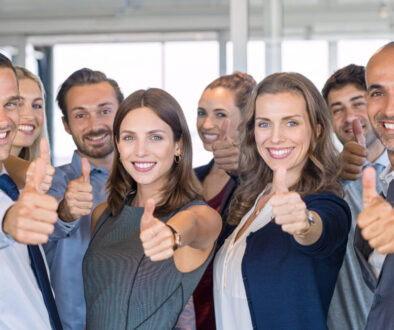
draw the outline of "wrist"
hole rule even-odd
[[[313,229],[316,223],[315,217],[312,211],[306,209],[306,219],[308,223],[308,227],[304,230],[298,233],[295,233],[295,237],[296,236],[300,238],[305,238]]]
[[[170,225],[166,223],[165,225],[170,229],[173,235],[173,239],[174,243],[173,248],[174,251],[181,247],[182,247],[182,238],[180,234]]]
[[[68,208],[64,199],[60,201],[58,207],[57,212],[60,219],[65,222],[71,222],[75,220],[72,216],[68,211]]]

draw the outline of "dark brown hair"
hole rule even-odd
[[[12,63],[9,58],[4,55],[1,52],[0,55],[0,68],[8,68],[12,70],[15,74],[16,77],[16,72],[14,67]]]
[[[326,102],[328,103],[328,96],[331,90],[336,90],[344,87],[350,84],[361,90],[366,91],[365,72],[365,67],[353,64],[344,67],[334,72],[330,78],[326,82],[322,90],[322,94]]]
[[[242,111],[247,104],[249,98],[253,89],[256,85],[256,82],[252,76],[248,74],[239,72],[234,72],[233,74],[220,76],[220,77],[216,79],[207,86],[204,91],[207,89],[214,89],[220,87],[225,88],[229,90],[234,93],[235,105]]]
[[[174,162],[169,174],[167,183],[161,190],[162,201],[158,202],[155,211],[155,216],[161,216],[168,215],[180,208],[190,201],[197,199],[202,199],[201,194],[201,185],[196,177],[192,168],[192,147],[190,133],[182,109],[176,100],[169,94],[163,90],[155,88],[151,88],[146,90],[139,90],[133,93],[124,100],[120,105],[115,117],[113,127],[113,132],[115,144],[115,153],[111,175],[108,180],[107,186],[109,193],[108,204],[113,215],[118,214],[126,197],[132,192],[137,190],[137,184],[123,166],[120,160],[120,156],[117,144],[119,142],[120,126],[127,114],[135,109],[146,107],[157,113],[158,117],[171,127],[174,137],[174,142],[180,142],[181,150],[181,156],[178,165]]]
[[[312,135],[308,152],[308,159],[302,171],[299,182],[289,189],[295,191],[303,195],[328,191],[338,194],[342,194],[342,188],[338,178],[338,153],[332,141],[332,128],[329,111],[323,98],[312,82],[302,75],[297,73],[276,73],[267,77],[257,85],[246,108],[244,119],[240,126],[241,137],[240,154],[238,171],[240,184],[235,193],[230,206],[230,218],[232,224],[238,224],[247,211],[251,208],[258,195],[273,179],[273,172],[261,157],[257,149],[254,135],[256,99],[263,94],[295,93],[305,99],[306,109],[312,130]],[[320,125],[321,129],[319,136],[317,130]]]
[[[103,82],[107,82],[113,87],[117,100],[119,104],[123,101],[124,97],[116,81],[112,79],[107,78],[105,74],[99,71],[95,71],[87,68],[83,68],[72,73],[62,84],[59,89],[56,99],[64,117],[66,122],[68,123],[67,107],[66,102],[66,96],[68,92],[72,87],[77,86],[96,84]]]

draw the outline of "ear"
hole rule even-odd
[[[64,127],[65,131],[69,134],[72,135],[71,130],[68,123],[67,122],[64,116],[63,115],[62,120]]]
[[[175,154],[176,156],[180,156],[182,152],[183,148],[183,140],[181,139],[177,142],[175,142]]]
[[[316,136],[319,137],[320,137],[322,129],[321,124],[317,124],[316,129]]]

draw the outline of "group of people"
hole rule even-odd
[[[60,87],[56,99],[61,110],[64,129],[73,137],[76,147],[71,163],[55,168],[51,167],[46,128],[44,90],[39,78],[24,68],[16,67],[0,53],[0,245],[0,329],[354,329],[389,329],[394,327],[394,315],[391,311],[394,301],[394,183],[394,170],[394,41],[378,49],[365,67],[350,65],[335,72],[327,81],[321,94],[309,79],[298,73],[275,73],[256,83],[250,75],[238,72],[217,78],[204,89],[197,107],[197,129],[205,149],[214,155],[209,164],[193,169],[191,137],[182,109],[169,92],[156,88],[136,91],[124,99],[118,84],[101,72],[83,68],[71,74]],[[342,153],[338,153],[332,138],[334,133],[343,145]]]

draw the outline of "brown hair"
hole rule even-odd
[[[87,68],[83,68],[74,72],[64,81],[60,87],[56,98],[58,105],[61,110],[66,122],[68,123],[67,107],[66,102],[66,96],[68,92],[72,87],[77,86],[96,84],[103,82],[107,82],[113,87],[117,100],[119,104],[123,101],[123,95],[116,81],[108,78],[103,72],[97,71],[92,70]]]
[[[220,76],[220,77],[216,79],[207,86],[204,91],[207,89],[213,89],[221,87],[229,90],[234,93],[235,105],[242,111],[247,104],[249,98],[253,89],[256,85],[256,82],[252,76],[248,74],[239,72],[234,72],[233,74]]]
[[[329,111],[323,98],[312,82],[302,75],[297,73],[276,73],[267,77],[256,86],[246,109],[244,119],[240,126],[241,137],[240,154],[238,171],[240,184],[235,193],[230,206],[230,218],[232,224],[238,224],[247,211],[251,208],[258,195],[273,179],[273,172],[264,161],[258,152],[254,136],[256,99],[263,94],[294,93],[303,97],[306,103],[306,108],[312,131],[311,141],[308,152],[308,159],[302,171],[299,181],[289,189],[299,192],[302,196],[319,192],[328,191],[338,194],[342,194],[342,187],[338,178],[338,153],[332,141],[332,128]],[[316,134],[319,124],[321,128],[320,135]]]
[[[120,105],[115,117],[113,127],[113,133],[115,144],[115,154],[113,164],[112,171],[107,183],[107,187],[109,191],[108,204],[113,215],[118,214],[126,197],[132,192],[137,190],[137,184],[123,166],[120,160],[120,156],[118,148],[120,129],[121,123],[129,112],[139,108],[146,107],[150,109],[156,113],[160,119],[167,123],[171,128],[173,133],[175,142],[180,142],[181,150],[181,155],[179,163],[174,162],[169,174],[167,183],[161,190],[162,199],[157,205],[155,212],[155,216],[161,216],[168,215],[180,208],[190,201],[197,199],[202,199],[201,194],[201,185],[196,177],[192,168],[192,147],[190,133],[182,109],[176,100],[169,94],[163,90],[156,88],[151,88],[146,90],[139,90],[133,93],[124,100]]]
[[[15,74],[16,75],[15,69],[12,63],[9,58],[4,55],[1,52],[0,55],[0,68],[8,68],[12,70]]]

